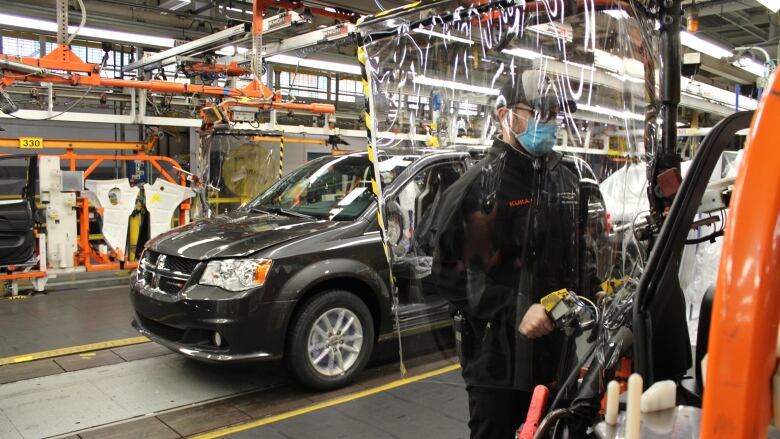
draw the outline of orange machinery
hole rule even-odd
[[[118,160],[125,161],[136,160],[150,163],[162,178],[172,183],[184,186],[187,182],[187,172],[182,170],[176,161],[168,157],[148,154],[156,144],[158,139],[157,135],[152,135],[147,142],[125,142],[46,139],[40,147],[65,149],[64,153],[59,156],[61,160],[68,162],[68,169],[74,171],[79,167],[83,168],[88,161],[83,177],[86,179],[104,161]],[[90,244],[89,222],[90,203],[86,197],[78,197],[77,202],[78,216],[79,220],[77,250],[74,256],[74,266],[83,266],[88,272],[124,269],[137,268],[137,262],[123,261],[124,255],[101,253]],[[0,274],[0,282],[15,282],[21,279],[31,278],[33,279],[46,277],[45,267],[34,268],[18,266],[15,270]],[[179,212],[179,224],[186,223],[187,213],[191,208],[191,202],[183,202]],[[19,139],[0,139],[0,148],[19,148]],[[124,155],[95,154],[100,150],[128,151],[132,154]],[[162,165],[167,163],[176,174],[172,175]],[[90,152],[78,154],[77,150]]]
[[[186,95],[198,94],[223,99],[218,105],[208,104],[200,112],[205,125],[232,121],[232,108],[236,106],[256,108],[262,110],[278,109],[308,111],[318,113],[335,113],[335,106],[328,104],[283,102],[280,94],[275,92],[257,79],[245,87],[237,88],[189,84],[157,80],[145,81],[129,80],[101,77],[99,64],[85,63],[72,52],[69,44],[60,44],[55,50],[41,58],[27,57],[14,57],[0,54],[0,68],[5,73],[0,81],[0,88],[7,87],[18,81],[34,81],[75,86],[133,88],[169,94]],[[263,31],[263,12],[266,7],[272,5],[276,7],[297,8],[303,6],[297,2],[278,2],[271,0],[254,0],[253,7],[252,38],[260,39]],[[226,68],[228,74],[239,74],[242,70],[236,65],[218,66],[214,68]],[[199,71],[208,71],[208,66],[199,65],[192,68]],[[318,9],[317,13],[327,13]],[[338,15],[340,19],[349,18]]]
[[[772,411],[772,377],[776,370],[778,323],[780,316],[780,174],[780,154],[777,150],[777,139],[780,134],[780,76],[775,75],[754,116],[749,133],[743,160],[734,187],[714,298],[709,342],[701,437],[706,438],[750,439],[766,437]]]
[[[321,113],[335,113],[335,106],[328,104],[310,103],[312,104],[282,102],[280,94],[272,91],[265,85],[256,80],[243,88],[235,88],[188,84],[158,80],[142,81],[108,78],[100,76],[100,64],[85,63],[73,53],[68,45],[63,44],[50,53],[41,58],[0,56],[0,60],[6,61],[1,67],[9,72],[0,82],[4,88],[18,81],[30,81],[45,82],[75,86],[100,87],[134,88],[169,94],[188,95],[197,94],[225,99],[218,105],[229,118],[230,108],[236,105],[265,109],[300,110]],[[226,119],[209,117],[213,112],[207,111],[210,106],[205,107],[202,114],[207,123],[212,123]],[[28,70],[29,66],[35,70]]]

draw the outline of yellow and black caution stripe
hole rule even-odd
[[[389,282],[392,294],[395,313],[396,323],[398,320],[398,292],[394,274],[392,268],[392,259],[387,241],[387,232],[383,217],[383,205],[381,181],[381,176],[379,168],[379,163],[374,146],[372,129],[371,94],[368,72],[366,67],[367,57],[366,51],[362,44],[358,48],[358,58],[361,69],[361,75],[365,99],[364,110],[364,114],[367,136],[367,150],[369,159],[372,164],[373,170],[371,177],[371,187],[377,203],[377,219],[380,231],[380,235],[385,256],[388,263],[389,273]],[[402,375],[406,375],[406,369],[403,358],[403,353],[401,347],[401,342],[400,325],[396,324],[398,333],[399,347],[400,367]]]
[[[279,164],[279,179],[283,178],[284,166],[284,136],[280,136],[280,143]]]
[[[357,23],[359,25],[365,22],[371,21],[379,18],[386,17],[397,12],[404,11],[414,8],[421,5],[422,3],[420,0],[415,2],[411,3],[394,8],[385,10],[378,13],[372,16],[363,17],[358,20]]]

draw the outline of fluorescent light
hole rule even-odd
[[[606,74],[615,78],[622,82],[644,83],[645,82],[643,78],[635,77],[630,75],[613,73],[614,72],[605,72]]]
[[[242,54],[246,54],[249,50],[248,48],[232,46],[226,46],[214,52],[218,55],[225,56],[233,56],[237,54],[235,53]]]
[[[736,102],[736,96],[734,92],[719,88],[708,84],[693,80],[693,81],[686,77],[681,77],[681,93],[697,98],[716,102],[724,105],[733,107]],[[739,96],[739,103],[741,109],[757,109],[758,102],[754,99],[743,96]]]
[[[718,59],[724,58],[732,56],[732,52],[716,44],[703,39],[693,34],[683,31],[680,34],[680,38],[681,44],[686,46],[692,49]]]
[[[179,9],[190,4],[190,0],[175,0],[179,2],[179,3],[173,6],[168,8],[169,9],[174,11]]]
[[[355,64],[346,64],[313,59],[301,58],[293,56],[279,54],[266,58],[266,61],[273,63],[298,66],[321,70],[333,71],[359,75],[361,71],[359,66]],[[240,53],[241,48],[239,48]]]
[[[567,41],[568,43],[573,41],[572,33],[573,35],[573,29],[571,25],[557,22],[549,22],[529,26],[527,29],[536,33]]]
[[[577,109],[578,111],[582,110],[594,113],[601,114],[621,119],[630,119],[640,121],[645,121],[645,116],[640,114],[634,113],[627,110],[622,111],[605,107],[599,106],[598,105],[594,106],[586,104],[578,104]]]
[[[734,54],[729,50],[683,30],[680,34],[681,44],[717,59],[730,58]],[[759,77],[764,77],[765,70],[763,66],[743,57],[743,59],[731,64]],[[780,0],[771,0],[779,3]]]
[[[79,34],[80,37],[84,37],[93,38],[99,40],[109,40],[126,43],[130,43],[149,47],[170,48],[174,46],[174,40],[170,38],[164,38],[138,34],[99,29],[88,27],[84,27]],[[57,33],[57,28],[56,23],[48,21],[0,13],[0,25],[16,28],[31,29],[40,32],[46,32]],[[69,26],[69,33],[74,33],[78,26]]]
[[[235,12],[250,14],[250,15],[254,13],[250,10],[246,10],[238,8],[228,7],[226,7],[226,10],[230,11]]]
[[[644,70],[644,64],[636,59],[630,58],[622,58],[604,51],[596,49],[594,52],[594,63],[596,66],[617,74],[617,77],[622,80],[628,80],[634,82],[643,82]]]
[[[130,33],[84,27],[78,36],[94,38],[101,40],[110,40],[127,43],[134,43],[142,45],[160,47],[170,48],[174,46],[174,40],[170,38],[166,38]],[[72,26],[73,30],[68,32],[75,31],[75,26]]]
[[[236,52],[236,47],[234,46],[226,46],[214,52],[218,55],[225,56],[234,56]]]
[[[732,64],[755,75],[760,77],[764,77],[765,71],[765,67],[762,65],[749,58],[746,57]]]
[[[426,29],[421,26],[413,29],[413,32],[441,38],[447,40],[459,42],[471,45],[475,44],[473,41],[468,39],[450,35]]]
[[[590,71],[595,71],[596,69],[592,66],[582,64],[566,60],[562,62],[567,65]]]
[[[624,10],[620,9],[611,9],[607,10],[602,10],[603,13],[612,17],[619,20],[620,19],[627,19],[630,17],[628,13]]]
[[[757,0],[758,2],[774,13],[778,12],[779,9],[780,11],[780,0]]]
[[[533,60],[541,58],[548,59],[554,59],[553,57],[541,54],[541,53],[526,49],[518,48],[511,49],[506,49],[502,50],[502,53],[517,57]]]
[[[466,91],[487,95],[491,95],[495,96],[499,94],[499,90],[486,87],[476,86],[459,82],[429,78],[423,75],[414,76],[413,82],[417,84]]]

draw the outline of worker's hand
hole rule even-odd
[[[537,303],[530,307],[524,316],[518,328],[518,331],[525,336],[531,339],[538,338],[551,333],[555,328],[553,323],[549,318],[544,308],[541,304]]]

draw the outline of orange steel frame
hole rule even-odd
[[[133,155],[114,156],[102,155],[82,155],[74,154],[72,150],[60,155],[60,159],[69,161],[69,170],[76,171],[77,160],[91,160],[92,162],[84,172],[84,180],[103,162],[112,160],[131,161],[142,161],[149,162],[162,177],[172,183],[186,186],[186,173],[181,169],[176,161],[168,157],[147,155],[145,151],[140,151]],[[89,200],[85,197],[81,197],[77,200],[79,211],[79,227],[78,250],[74,257],[75,265],[82,265],[89,271],[98,271],[115,270],[123,268],[137,268],[137,262],[112,262],[108,255],[95,251],[89,243]],[[187,213],[190,209],[192,204],[188,201],[184,201],[181,205],[179,212],[179,225],[186,223]],[[174,179],[162,166],[161,162],[170,164],[179,174],[179,180]],[[113,256],[123,261],[125,255],[113,253]],[[93,263],[93,259],[98,263]]]
[[[72,52],[69,46],[62,44],[50,53],[41,58],[25,57],[16,57],[0,54],[0,59],[5,59],[30,66],[43,68],[56,72],[67,72],[67,74],[55,73],[40,75],[17,73],[6,75],[0,81],[0,86],[9,87],[17,81],[30,81],[45,82],[75,86],[133,88],[169,94],[188,95],[197,94],[215,97],[239,99],[241,105],[264,109],[298,110],[319,113],[335,113],[335,107],[331,104],[282,102],[281,94],[273,92],[270,88],[258,81],[254,81],[242,88],[235,88],[188,84],[157,80],[145,81],[118,79],[101,77],[99,64],[86,64]],[[227,101],[223,106],[228,108],[236,103]],[[262,19],[259,19],[260,25],[262,28]]]
[[[66,153],[59,155],[60,159],[69,162],[69,170],[76,171],[78,161],[93,161],[84,172],[83,179],[87,178],[105,161],[117,160],[124,161],[135,160],[149,162],[164,179],[175,184],[186,186],[186,172],[182,170],[177,162],[169,157],[149,155],[145,152],[153,148],[157,141],[157,136],[153,136],[146,142],[112,142],[69,140],[45,140],[45,148],[66,148]],[[77,206],[79,210],[79,226],[78,249],[74,257],[75,266],[83,265],[87,271],[103,271],[137,267],[137,262],[112,262],[109,256],[96,251],[90,246],[89,233],[89,211],[90,205],[88,199],[80,196],[77,200]],[[26,278],[38,278],[46,276],[45,272],[38,271],[0,273],[0,281],[11,281]],[[98,150],[103,149],[132,150],[137,153],[130,155],[119,155],[75,154],[74,149]],[[181,204],[179,215],[179,224],[184,224],[191,206],[190,202],[186,201]],[[18,147],[18,139],[0,139],[0,147]],[[163,168],[162,163],[168,163],[178,174],[178,180]],[[124,259],[124,255],[118,254],[112,254],[118,259]]]
[[[739,172],[735,183],[721,258],[713,307],[709,342],[701,437],[706,438],[750,439],[766,437],[772,409],[771,383],[776,364],[776,343],[780,313],[780,197],[780,155],[777,150],[777,139],[780,135],[780,76],[775,75],[763,97],[753,119]]]

